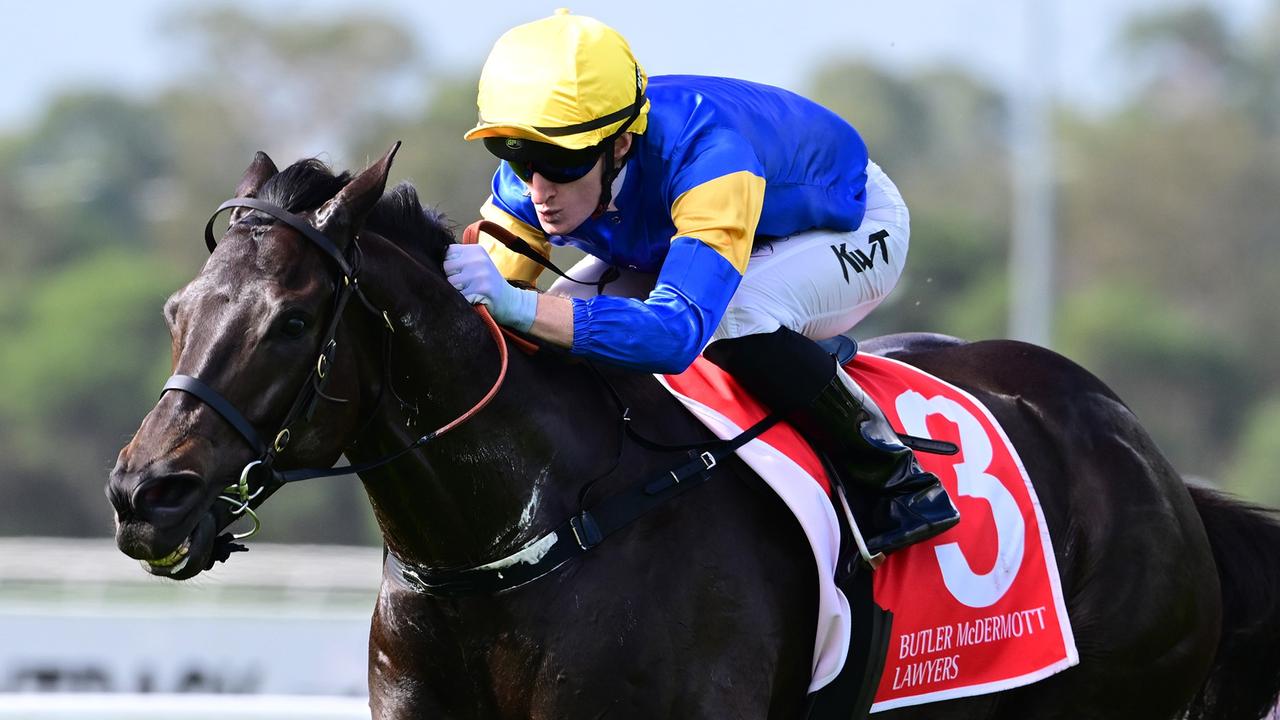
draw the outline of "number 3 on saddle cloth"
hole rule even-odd
[[[909,435],[952,443],[960,447],[958,455],[916,454],[922,466],[938,476],[963,515],[959,526],[890,556],[868,581],[865,572],[854,574],[861,582],[846,582],[837,569],[842,558],[840,525],[824,466],[803,438],[789,426],[778,425],[738,450],[738,454],[776,492],[800,523],[814,552],[820,586],[817,630],[812,668],[811,704],[876,711],[1000,691],[1035,682],[1076,664],[1078,659],[1046,523],[1022,462],[995,418],[971,395],[920,370],[892,359],[860,353],[844,367],[878,404],[896,430]],[[733,437],[767,414],[727,374],[701,357],[687,372],[658,379],[722,440]]]

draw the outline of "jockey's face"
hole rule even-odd
[[[535,171],[528,183],[530,194],[542,230],[549,235],[563,235],[573,232],[595,212],[601,196],[604,158],[600,158],[586,175],[576,180],[565,183],[551,182]],[[630,133],[625,133],[615,141],[614,151],[615,163],[620,162],[630,148],[632,139]]]
[[[529,182],[530,196],[535,208],[541,229],[549,235],[561,235],[570,233],[588,219],[596,209],[600,197],[603,162],[602,157],[587,174],[577,180],[566,183],[554,183],[535,171]]]

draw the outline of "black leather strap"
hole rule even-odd
[[[438,433],[433,432],[418,438],[412,443],[395,452],[372,461],[325,468],[308,468],[280,471],[274,471],[274,482],[280,485],[311,479],[349,475],[354,475],[384,466],[421,447],[438,437]]]
[[[163,388],[161,395],[170,390],[179,390],[193,395],[211,407],[240,433],[258,454],[265,454],[266,446],[251,423],[219,393],[198,379],[189,375],[175,374],[168,379]]]
[[[592,508],[571,517],[554,530],[532,542],[521,552],[485,566],[453,572],[433,572],[406,566],[401,572],[408,583],[427,594],[448,597],[500,592],[518,587],[549,574],[568,561],[592,549],[606,538],[669,500],[701,484],[711,476],[710,468],[699,458],[655,479],[632,487],[623,493],[607,498]]]
[[[401,562],[401,574],[407,583],[426,594],[449,597],[501,592],[515,588],[551,573],[568,561],[589,551],[609,536],[672,499],[701,484],[711,477],[713,468],[739,448],[757,437],[778,422],[778,415],[769,415],[732,439],[704,446],[714,448],[689,452],[690,460],[678,467],[643,481],[571,517],[553,531],[537,538],[515,554],[482,566],[460,570],[440,571],[413,567]]]
[[[620,277],[621,273],[617,267],[613,266],[608,267],[597,280],[589,281],[579,280],[569,276],[551,260],[529,246],[525,240],[492,221],[486,220],[479,220],[466,227],[463,233],[462,244],[476,244],[479,239],[479,233],[483,232],[513,252],[527,258],[569,282],[597,287],[597,294],[604,294],[604,287]]]
[[[244,207],[260,211],[285,223],[306,237],[335,261],[346,278],[354,278],[355,273],[343,252],[326,236],[303,218],[271,203],[254,198],[243,197],[230,199],[222,203],[211,216],[205,228],[206,244],[211,253],[216,247],[216,241],[213,232],[213,224],[219,214],[231,208]]]

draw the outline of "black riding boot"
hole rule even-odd
[[[959,523],[959,514],[937,477],[920,467],[912,450],[904,445],[874,402],[843,371],[839,371],[811,404],[794,412],[789,419],[827,454],[844,479],[877,495],[866,540],[870,554],[888,554],[941,533]]]
[[[871,554],[887,554],[945,531],[959,522],[959,514],[936,476],[921,469],[910,449],[903,445],[879,409],[843,371],[838,372],[834,359],[812,341],[784,327],[776,332],[719,341],[706,348],[705,356],[727,371],[766,406],[787,414],[788,419],[834,463],[844,483],[875,494],[870,527],[863,531]]]

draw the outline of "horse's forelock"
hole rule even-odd
[[[423,206],[413,185],[405,180],[383,195],[366,220],[367,228],[415,254],[424,253],[436,264],[443,262],[444,248],[454,240],[453,231],[444,215],[435,209]],[[296,162],[265,182],[258,194],[259,198],[296,213],[314,209],[335,196],[351,179],[351,172],[336,174],[323,162],[313,157]]]
[[[291,212],[298,213],[320,207],[324,202],[334,197],[350,180],[352,176],[348,171],[337,175],[323,162],[313,157],[296,162],[267,180],[258,193],[258,198],[274,204]]]

